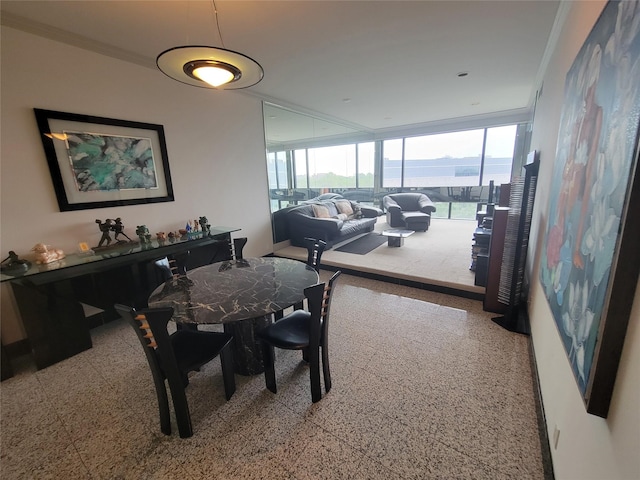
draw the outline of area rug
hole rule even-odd
[[[362,255],[367,254],[387,241],[388,238],[376,232],[371,232],[334,250],[337,251]]]

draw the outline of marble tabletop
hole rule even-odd
[[[268,315],[282,310],[303,300],[305,287],[318,283],[319,277],[316,271],[301,261],[274,257],[263,257],[227,261],[211,264],[188,271],[186,277],[175,278],[156,288],[149,297],[149,307],[174,307],[174,320],[183,323],[208,324],[226,324]]]

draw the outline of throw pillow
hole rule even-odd
[[[349,219],[349,215],[342,213],[339,214],[335,217],[340,220],[345,221]]]
[[[317,218],[331,218],[328,210],[325,206],[321,205],[316,205],[315,203],[312,207],[314,212],[314,216]]]
[[[347,215],[351,215],[354,213],[351,204],[348,200],[336,200],[335,203],[336,207],[339,212]]]

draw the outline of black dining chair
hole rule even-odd
[[[191,252],[188,250],[184,252],[176,255],[170,255],[154,260],[153,263],[158,274],[155,284],[151,285],[151,291],[155,290],[160,285],[170,280],[175,277],[183,277],[187,275],[187,263]],[[197,325],[188,325],[178,324],[177,326],[178,330],[186,329],[197,330]],[[139,306],[141,305],[148,306],[146,300],[151,292],[146,295],[144,302],[138,302],[135,304]]]
[[[157,396],[160,419],[161,431],[167,435],[171,435],[171,427],[169,406],[165,380],[169,386],[180,437],[187,438],[193,435],[190,412],[184,388],[189,384],[188,373],[196,370],[220,355],[226,400],[230,400],[236,389],[231,345],[233,336],[225,333],[199,331],[187,329],[178,330],[172,334],[168,334],[167,325],[173,314],[173,308],[153,308],[138,310],[117,303],[114,308],[134,329],[143,348],[153,377]]]
[[[311,266],[313,268],[318,272],[319,272],[322,254],[327,245],[325,241],[318,239],[308,237],[304,237],[304,241],[308,251],[307,265]]]
[[[238,260],[243,259],[243,249],[245,245],[246,245],[248,240],[247,237],[240,237],[242,238],[237,238],[233,239],[233,258],[234,260]]]
[[[322,360],[322,367],[324,379],[325,392],[329,392],[331,388],[331,380],[328,351],[328,338],[329,318],[332,294],[335,287],[335,283],[341,272],[337,270],[327,284],[321,283],[308,287],[304,291],[310,311],[296,310],[274,323],[257,332],[257,337],[261,340],[265,370],[265,380],[267,388],[274,393],[277,393],[274,363],[275,352],[274,347],[290,350],[302,350],[304,359],[309,362],[312,401],[317,402],[322,398],[320,378],[320,360]]]
[[[187,267],[187,263],[191,252],[187,251],[178,255],[166,256],[152,261],[160,274],[161,283],[163,283],[175,276],[182,275],[186,275]]]
[[[322,254],[327,245],[325,241],[305,236],[304,241],[308,251],[307,265],[313,268],[318,272],[319,272]],[[301,301],[293,306],[294,310],[299,310],[304,308],[304,301]],[[281,311],[275,313],[275,319],[278,320],[283,317],[284,313]]]

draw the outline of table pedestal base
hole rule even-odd
[[[404,243],[404,238],[402,237],[395,237],[389,236],[388,239],[388,246],[391,247],[401,247]]]
[[[255,332],[260,330],[271,323],[271,316],[265,316],[237,322],[229,324],[224,324],[224,331],[233,335],[233,349],[235,373],[242,375],[256,375],[264,372],[264,365],[260,342],[255,336]]]

